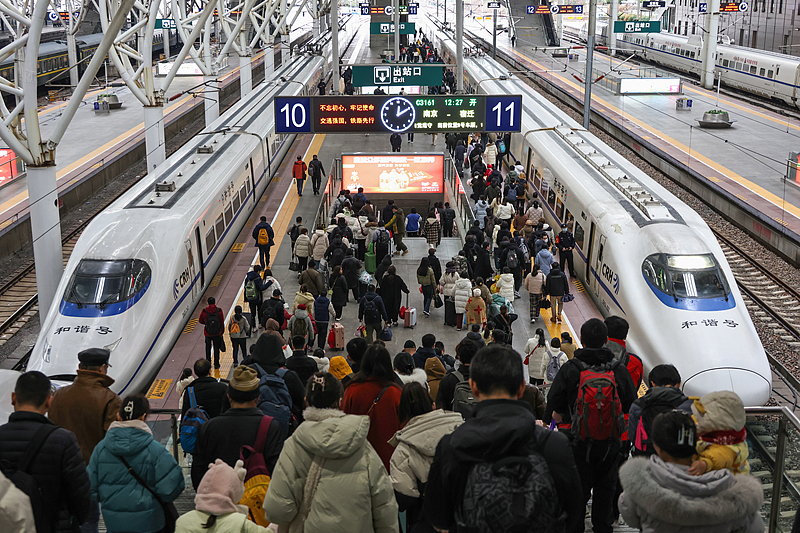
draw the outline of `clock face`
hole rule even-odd
[[[415,122],[416,114],[415,108],[411,101],[403,97],[392,97],[385,102],[382,107],[380,117],[384,127],[393,132],[403,132],[411,128]]]

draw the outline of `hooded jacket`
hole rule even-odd
[[[480,401],[476,406],[472,417],[439,442],[429,474],[424,505],[425,517],[434,528],[458,531],[455,521],[455,513],[461,502],[471,465],[489,460],[495,460],[514,455],[523,455],[535,450],[542,454],[547,463],[555,485],[562,514],[566,513],[566,531],[583,530],[584,502],[575,496],[582,493],[580,480],[566,436],[561,433],[548,431],[536,425],[536,420],[529,404],[518,400],[497,399]]]
[[[557,297],[564,296],[569,290],[569,284],[565,274],[560,269],[553,266],[545,281],[545,285],[548,294],[552,297]]]
[[[766,531],[759,511],[763,501],[763,489],[760,480],[749,476],[735,476],[726,470],[715,470],[699,476],[689,475],[687,466],[664,462],[656,455],[648,459],[632,458],[619,469],[620,480],[624,491],[619,500],[619,509],[627,524],[646,533],[753,533]]]
[[[431,247],[436,247],[439,243],[439,235],[441,226],[438,220],[434,217],[427,217],[423,225],[422,231],[426,239],[426,243]]]
[[[300,234],[297,239],[295,243],[294,250],[294,254],[298,257],[308,257],[312,255],[313,251],[310,238],[307,234]]]
[[[317,229],[311,239],[310,245],[312,249],[312,254],[314,260],[318,262],[323,259],[326,251],[330,245],[329,240],[325,231],[321,229]]]
[[[376,281],[376,285],[379,287],[388,268],[392,264],[392,260],[391,255],[386,255],[377,266],[374,274],[374,278]]]
[[[454,267],[449,267],[442,275],[439,283],[442,288],[441,292],[447,297],[453,298],[455,295],[455,284],[460,278]]]
[[[510,221],[514,214],[514,209],[510,202],[509,203],[501,202],[497,198],[497,206],[494,214],[498,218],[505,221]]]
[[[224,331],[224,321],[225,321],[222,309],[218,307],[214,304],[211,304],[202,310],[198,320],[199,323],[205,325],[209,315],[214,314],[218,317],[223,333]],[[204,326],[204,337],[214,337],[207,331]],[[222,331],[218,336],[222,337]]]
[[[497,150],[495,144],[490,144],[485,148],[486,162],[487,166],[490,165],[494,165],[496,160]]]
[[[656,403],[663,403],[672,405],[675,408],[688,414],[692,414],[691,407],[692,401],[687,397],[683,393],[678,387],[651,387],[645,395],[635,400],[631,406],[628,421],[628,434],[630,442],[635,443],[637,434],[637,429],[643,410],[649,406]]]
[[[316,491],[305,524],[305,532],[345,533],[358,532],[393,533],[398,531],[398,512],[390,480],[377,454],[367,441],[370,423],[368,417],[345,414],[340,410],[307,408],[304,414],[306,420],[286,442],[275,469],[264,503],[265,515],[270,522],[287,526],[298,514],[307,477],[316,456],[324,461]]]
[[[441,380],[447,372],[442,362],[436,357],[426,359],[424,371],[425,370],[427,377],[427,382],[431,399],[435,402]]]
[[[504,297],[510,301],[513,301],[515,296],[515,289],[514,278],[512,273],[502,273],[500,277],[495,286],[498,288],[498,294]]]
[[[545,276],[549,275],[551,270],[551,266],[555,260],[551,252],[546,248],[542,248],[536,255],[534,264],[538,266],[541,272],[545,274]]]
[[[313,325],[310,318],[307,310],[297,309],[292,317],[289,321],[287,328],[289,335],[293,337],[292,328],[297,321],[303,321],[306,325],[306,345],[313,345],[316,337],[315,337]],[[313,305],[309,307],[313,309]]]
[[[524,361],[527,361],[527,366],[530,378],[534,379],[545,380],[544,371],[541,367],[542,357],[546,357],[547,351],[546,345],[540,345],[539,342],[538,336],[535,336],[527,341],[525,348],[525,356]]]
[[[267,372],[274,374],[280,368],[284,368],[286,363],[286,358],[283,348],[283,338],[270,333],[265,332],[260,335],[253,347],[252,360],[260,366]],[[283,378],[292,399],[293,405],[293,412],[299,415],[304,407],[305,397],[305,388],[296,372],[292,370],[288,370]]]
[[[735,392],[722,390],[709,393],[694,401],[691,407],[693,415],[697,423],[698,440],[697,447],[699,459],[705,462],[708,470],[728,469],[735,474],[750,474],[749,459],[749,450],[746,439],[744,404]]]
[[[138,420],[112,423],[106,436],[97,446],[91,458],[88,469],[93,495],[101,503],[103,518],[109,531],[135,531],[145,533],[156,532],[162,529],[165,523],[162,508],[150,492],[138,483],[118,457],[124,457],[131,467],[154,492],[167,502],[174,501],[185,488],[184,478],[182,469],[165,447],[153,439],[151,431],[145,422]]]
[[[404,385],[414,382],[418,383],[428,390],[427,379],[427,375],[423,369],[419,368],[414,368],[410,375],[401,374],[397,372],[395,372]]]
[[[532,271],[526,276],[525,281],[525,288],[530,294],[534,294],[541,295],[545,283],[546,277],[542,272],[538,272],[535,276]]]
[[[453,288],[453,294],[455,301],[456,314],[462,314],[466,313],[466,307],[468,302],[472,295],[472,284],[470,280],[466,278],[460,278],[455,281]]]
[[[12,533],[36,533],[36,530],[33,513],[29,497],[19,489],[7,478],[0,471],[0,531]]]
[[[299,305],[304,304],[309,311],[308,314],[313,318],[313,309],[315,300],[315,296],[309,292],[303,292],[297,291],[293,304],[292,311],[293,316],[297,312]]]
[[[198,406],[202,407],[210,418],[214,418],[221,413],[227,389],[227,385],[217,381],[213,376],[206,376],[195,379],[184,391],[182,397],[182,411],[181,416],[184,416],[191,407],[190,395],[187,389],[191,388],[197,402]]]

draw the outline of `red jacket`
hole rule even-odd
[[[400,387],[392,382],[370,414],[370,426],[367,439],[376,451],[383,462],[388,472],[391,458],[395,448],[388,442],[400,428],[398,413],[401,391]],[[376,378],[370,378],[365,381],[352,383],[345,390],[342,409],[346,414],[366,415],[374,401],[384,388],[385,384],[383,386]]]
[[[224,331],[224,316],[222,310],[215,305],[211,304],[202,311],[199,318],[198,323],[205,325],[208,315],[212,314],[216,314]],[[204,336],[208,337],[212,336],[204,328]],[[223,334],[221,332],[220,336]]]
[[[307,170],[307,166],[304,161],[300,160],[296,160],[293,165],[292,173],[293,179],[305,179],[305,175]]]

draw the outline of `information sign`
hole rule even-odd
[[[362,186],[365,194],[396,193],[402,194],[417,193],[443,193],[443,173],[444,157],[441,152],[437,154],[426,154],[416,153],[410,154],[364,153],[342,154],[342,188],[356,193]]]
[[[500,9],[501,7],[501,2],[497,1],[491,1],[487,2],[487,8],[490,9]]]
[[[707,3],[699,3],[698,6],[699,13],[707,13]]]
[[[174,19],[156,19],[155,29],[176,29],[176,25]]]
[[[392,16],[394,12],[393,6],[390,5],[386,6],[375,6],[368,3],[360,3],[359,7],[361,15],[374,15],[372,14]],[[403,5],[399,6],[399,11],[400,15],[417,15],[419,3],[410,3],[407,5]]]
[[[379,35],[387,35],[394,34],[395,28],[393,22],[370,22],[370,34]],[[410,35],[415,34],[416,30],[415,27],[415,23],[409,22],[401,22],[399,33],[401,34]]]
[[[614,33],[660,33],[660,21],[614,21]]]
[[[665,0],[644,0],[641,7],[646,8],[653,9],[665,7],[666,3]]]
[[[746,1],[739,2],[720,2],[720,12],[745,12],[749,10],[749,5]]]
[[[531,6],[527,6],[527,14],[551,14],[551,6],[544,4],[546,5]]]
[[[410,132],[427,133],[477,131],[521,131],[521,96],[457,95],[422,95],[416,96],[398,95],[333,96],[294,97],[276,97],[274,111],[277,133],[333,133]]]
[[[554,5],[556,4],[550,6],[549,11],[554,15],[558,14],[562,15],[567,14],[584,14],[584,5]]]
[[[354,87],[374,86],[378,85],[387,86],[441,86],[444,67],[440,65],[412,64],[396,64],[384,65],[354,65],[352,82]]]

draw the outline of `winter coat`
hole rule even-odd
[[[465,155],[466,147],[462,145],[456,145],[454,151],[454,161],[463,163]]]
[[[436,357],[426,359],[424,371],[425,370],[427,377],[427,382],[431,399],[435,402],[441,380],[447,372],[442,362]]]
[[[545,276],[549,275],[551,270],[551,266],[555,260],[551,252],[547,248],[543,248],[537,254],[535,258],[534,264],[538,266],[541,272],[545,274]]]
[[[368,377],[364,380],[351,382],[345,390],[342,408],[347,414],[366,415],[372,409],[369,415],[370,419],[369,431],[367,439],[376,451],[388,472],[390,460],[394,448],[388,444],[389,440],[399,428],[398,410],[401,392],[401,388],[393,383],[383,383],[376,378]],[[377,405],[374,405],[374,401],[385,387],[384,393]]]
[[[441,228],[440,222],[434,217],[428,217],[423,226],[423,233],[426,239],[427,245],[434,247],[438,246],[439,242],[440,226]]]
[[[291,337],[294,337],[293,328],[294,324],[298,321],[302,321],[305,322],[306,328],[306,345],[312,346],[315,340],[315,336],[312,322],[307,310],[297,309],[291,318],[288,323],[287,329]],[[313,310],[313,304],[309,307]]]
[[[269,299],[273,296],[274,290],[278,290],[282,291],[280,283],[272,276],[266,276],[263,281],[265,289],[262,292],[262,301],[265,301]]]
[[[80,447],[82,457],[87,465],[95,447],[104,437],[111,424],[116,420],[121,404],[121,398],[109,388],[114,382],[113,378],[100,372],[78,369],[77,376],[72,384],[59,389],[54,393],[48,417],[53,423],[74,433]]]
[[[397,208],[393,215],[391,217],[384,225],[385,228],[391,230],[395,234],[401,236],[405,236],[406,232],[405,227],[405,214],[401,208]]]
[[[313,358],[307,355],[304,350],[295,350],[292,354],[286,361],[286,368],[295,372],[305,387],[309,378],[315,373],[319,371],[318,362]]]
[[[192,388],[198,405],[204,409],[210,418],[214,418],[221,413],[223,406],[223,399],[226,395],[227,385],[217,381],[213,376],[204,376],[193,381],[189,388]],[[191,402],[189,397],[189,393],[185,390],[182,396],[182,409],[181,416],[184,416],[191,406]]]
[[[302,304],[306,305],[309,315],[313,317],[313,306],[315,299],[314,295],[309,292],[302,292],[298,291],[296,294],[291,312],[294,315],[298,309],[298,306]]]
[[[348,284],[348,288],[351,289],[358,288],[359,282],[359,273],[362,267],[361,262],[353,256],[346,256],[342,264],[342,271]]]
[[[176,524],[176,533],[206,533],[210,531],[214,533],[271,533],[267,528],[258,525],[248,519],[247,515],[239,513],[230,513],[217,516],[215,524],[213,528],[209,529],[203,528],[204,524],[208,521],[210,514],[201,511],[193,510],[180,516]]]
[[[428,390],[427,379],[427,375],[423,369],[419,368],[414,368],[411,375],[406,375],[395,372],[404,385],[414,382],[418,383]]]
[[[263,506],[268,521],[287,526],[297,515],[302,502],[303,489],[316,457],[324,461],[315,493],[305,524],[305,532],[348,533],[357,532],[393,533],[398,531],[398,511],[390,481],[375,450],[368,443],[369,419],[363,416],[347,415],[336,409],[307,408],[304,413],[305,421],[285,443],[271,480]]]
[[[558,359],[559,368],[565,364],[568,360],[567,356],[563,351],[555,349],[551,347],[544,351],[546,352],[542,356],[540,363],[541,363],[541,370],[540,374],[544,377],[538,379],[543,379],[547,382],[549,381],[547,378],[547,368],[549,364],[551,357],[556,356]]]
[[[629,440],[634,444],[637,436],[637,429],[643,410],[653,403],[666,403],[671,405],[675,408],[692,415],[691,406],[693,402],[687,397],[683,393],[678,387],[672,387],[658,386],[649,388],[645,395],[635,400],[630,409],[628,420],[628,430]],[[564,344],[562,344],[562,351],[564,348]]]
[[[317,229],[311,239],[310,244],[314,260],[318,262],[324,258],[325,252],[328,248],[330,244],[327,235],[323,229]]]
[[[101,505],[103,518],[109,532],[119,531],[123,532],[134,531],[145,533],[156,532],[163,528],[165,521],[162,508],[150,492],[136,481],[119,458],[124,457],[130,466],[151,489],[167,502],[174,501],[185,488],[183,470],[165,447],[153,439],[151,431],[145,422],[138,420],[113,423],[104,439],[97,446],[90,461],[88,469],[93,495]]]
[[[367,292],[359,302],[359,308],[358,315],[359,321],[363,321],[366,325],[380,325],[382,321],[388,322],[388,313],[382,297],[375,292]],[[373,300],[378,312],[379,318],[376,322],[368,322],[365,313],[365,303]]]
[[[175,390],[179,397],[178,409],[182,409],[183,401],[183,396],[184,392],[188,386],[195,381],[195,376],[190,376],[178,381],[175,386]]]
[[[544,286],[546,280],[546,276],[542,272],[538,272],[535,276],[532,271],[526,276],[525,281],[525,289],[531,294],[542,294],[542,290]]]
[[[386,274],[382,279],[380,287],[380,295],[383,300],[386,310],[397,310],[401,307],[402,293],[409,294],[409,290],[403,279],[398,275],[392,275]]]
[[[485,200],[480,200],[475,203],[474,210],[475,217],[478,221],[481,229],[483,229],[489,206]]]
[[[313,268],[309,267],[298,276],[298,284],[303,285],[305,284],[310,294],[316,298],[318,296],[325,293],[325,283],[322,274]]]
[[[424,286],[436,286],[436,281],[435,276],[432,268],[429,267],[425,275],[426,276],[420,276],[417,272],[417,281],[419,285]]]
[[[245,338],[249,337],[251,332],[250,323],[244,315],[241,315],[241,319],[237,320],[235,314],[231,316],[231,318],[228,327],[229,334],[231,339],[238,339]],[[239,332],[235,333],[231,331],[231,328],[234,323],[238,324],[239,328]]]
[[[433,460],[437,445],[443,436],[451,434],[455,428],[461,425],[464,420],[460,413],[448,412],[441,410],[436,410],[414,417],[393,436],[389,443],[396,447],[391,459],[390,470],[392,484],[395,491],[403,495],[418,498],[422,497],[420,486],[424,487],[428,480],[429,471]]]
[[[455,284],[460,278],[459,274],[455,272],[446,271],[442,276],[439,282],[439,284],[442,288],[441,292],[447,297],[451,297],[451,298],[455,296]]]
[[[333,306],[328,297],[323,294],[316,299],[314,305],[314,316],[317,323],[329,323],[335,316],[335,311]]]
[[[478,297],[472,296],[468,301],[465,308],[466,316],[466,325],[475,324],[485,324],[487,319],[486,308],[486,304],[482,297]]]
[[[510,221],[514,214],[514,209],[511,203],[500,203],[498,199],[496,209],[494,215],[498,218],[505,221]]]
[[[527,363],[529,375],[530,378],[543,380],[545,377],[544,370],[541,366],[542,359],[547,356],[547,349],[546,345],[539,345],[539,340],[537,335],[527,341],[525,348],[525,359]]]
[[[545,284],[548,295],[555,297],[559,297],[565,295],[569,290],[569,284],[566,276],[559,268],[553,267],[549,274],[547,276]]]
[[[513,301],[515,296],[515,291],[514,278],[512,273],[502,273],[500,277],[495,286],[498,288],[498,293],[510,301]]]
[[[311,240],[307,234],[300,234],[295,242],[294,253],[297,257],[310,257],[313,253],[313,248],[311,245]]]
[[[417,213],[410,213],[406,218],[406,232],[418,232],[420,229],[420,222],[422,217]]]
[[[534,225],[538,224],[539,220],[544,217],[544,213],[542,207],[534,207],[531,205],[526,212],[526,217],[527,215],[528,220],[532,221]]]
[[[568,342],[563,342],[562,340],[561,348],[567,355],[568,359],[573,359],[577,346],[576,344]]]
[[[370,235],[370,229],[368,226],[369,220],[367,216],[360,215],[356,218],[353,230],[355,240],[366,240]]]
[[[337,306],[346,306],[348,299],[348,285],[344,275],[340,275],[334,278],[331,278],[330,283],[332,294],[330,298],[332,305]]]
[[[377,266],[374,274],[374,278],[376,281],[376,286],[380,286],[381,283],[386,272],[391,264],[392,259],[390,255],[386,255]]]
[[[639,529],[644,533],[688,533],[692,532],[713,533],[753,533],[766,531],[759,511],[763,501],[763,489],[760,480],[749,476],[735,476],[726,470],[715,470],[699,476],[688,475],[687,466],[664,462],[656,455],[648,459],[642,458],[629,459],[620,469],[619,476],[624,491],[619,500],[619,509],[626,523],[631,527]]]
[[[494,166],[496,162],[497,150],[495,144],[489,144],[486,148],[485,152],[487,166],[492,165]]]
[[[33,511],[29,497],[19,489],[7,478],[0,471],[0,531],[11,533],[36,533]]]
[[[456,313],[461,314],[466,313],[466,307],[469,300],[472,296],[472,284],[470,280],[466,278],[460,278],[455,281],[453,293],[454,291]]]
[[[51,512],[54,528],[60,532],[74,532],[78,530],[77,524],[84,522],[89,515],[91,492],[90,482],[75,436],[69,431],[60,427],[52,433],[42,446],[29,471],[41,490],[42,500],[47,512]],[[39,413],[19,411],[10,414],[8,422],[0,427],[0,458],[12,464],[17,464],[36,433],[43,425],[52,425],[51,421]],[[68,523],[66,516],[74,517],[73,525]],[[62,518],[56,528],[58,517]]]

